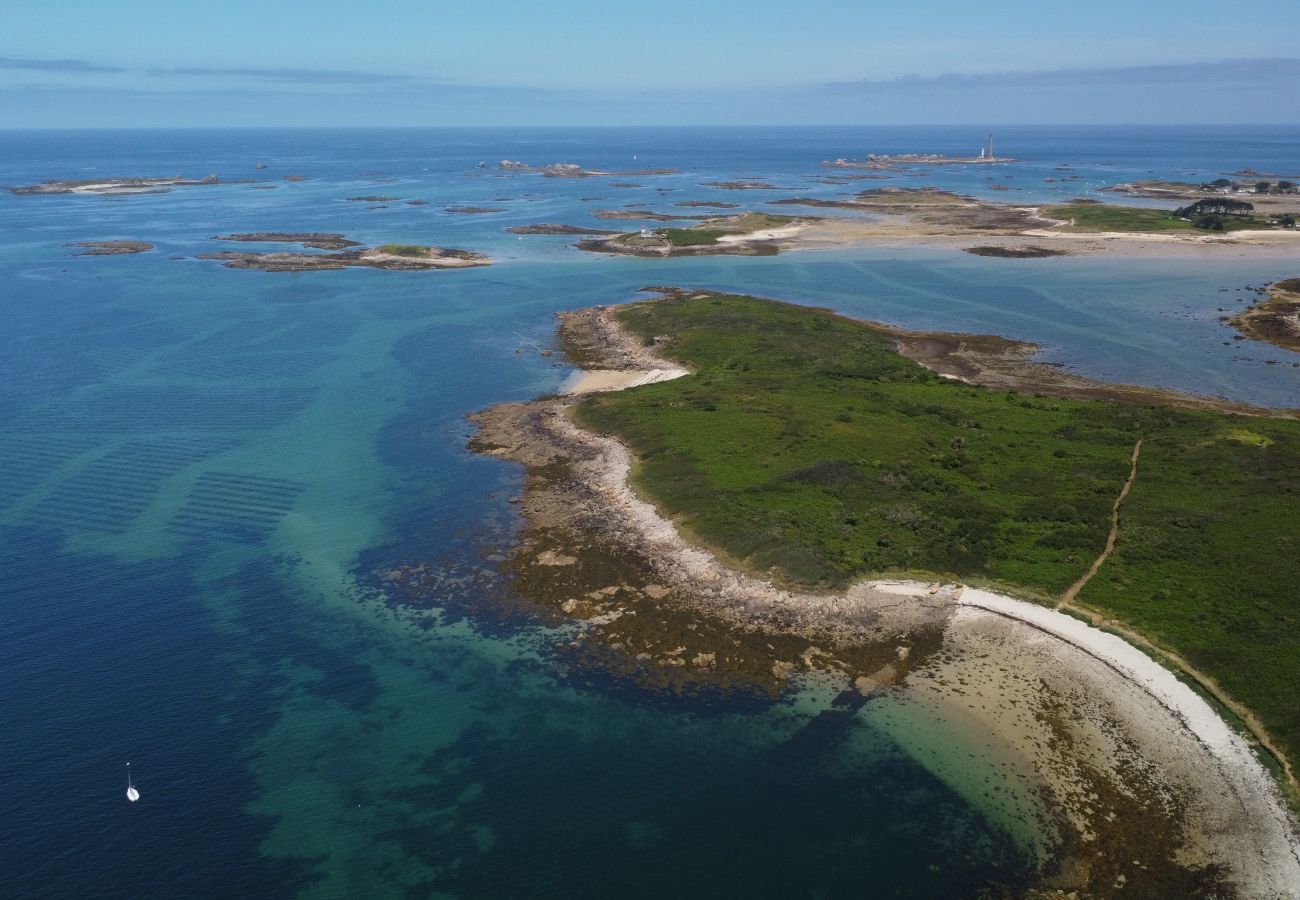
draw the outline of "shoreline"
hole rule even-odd
[[[634,555],[646,585],[622,583],[609,595],[564,600],[563,611],[584,621],[594,640],[624,638],[618,620],[656,605],[690,607],[740,633],[800,635],[813,641],[799,658],[771,661],[771,674],[781,682],[793,671],[827,667],[868,699],[884,691],[932,704],[938,716],[974,716],[1002,745],[1027,758],[1029,772],[1012,775],[1023,805],[1044,792],[1053,800],[1037,808],[1056,857],[1043,884],[1073,884],[1069,872],[1103,865],[1102,848],[1113,835],[1128,856],[1141,855],[1123,840],[1145,840],[1154,855],[1176,853],[1188,869],[1213,863],[1227,866],[1242,896],[1277,896],[1300,880],[1300,851],[1277,786],[1247,746],[1203,699],[1139,649],[1063,613],[979,588],[911,580],[865,580],[836,595],[799,592],[742,572],[695,543],[633,490],[635,458],[621,442],[580,428],[567,413],[578,394],[494,408],[474,417],[480,428],[475,449],[527,465],[530,474],[522,507],[529,528],[520,549],[522,567],[582,566],[583,543],[615,546],[619,560]],[[621,374],[588,390],[615,389],[688,374],[623,333],[607,307],[561,315],[563,339],[575,364]],[[641,661],[677,670],[717,666],[716,653],[683,648]],[[972,687],[969,669],[987,665],[992,641],[995,658],[1018,661]],[[645,596],[620,607],[624,588]],[[870,647],[861,663],[849,653],[857,645]],[[566,469],[562,477],[537,474],[558,465]],[[1151,828],[1163,828],[1177,838],[1150,837]],[[1071,698],[1069,716],[1061,715],[1060,698]],[[766,656],[749,666],[761,671]]]
[[[1068,223],[1042,218],[1043,225],[979,230],[919,221],[914,215],[872,210],[870,218],[857,216],[828,216],[816,220],[791,239],[780,243],[781,252],[846,249],[864,246],[880,247],[892,245],[962,249],[978,246],[1015,249],[1030,241],[1040,241],[1063,255],[1090,256],[1112,255],[1133,258],[1239,257],[1292,259],[1300,249],[1300,231],[1240,231],[1223,233],[1167,234],[1132,232],[1067,231]],[[1034,216],[1038,217],[1038,207],[1026,207]]]
[[[1241,229],[1219,232],[1190,229],[1172,232],[1148,230],[1113,231],[1093,230],[1049,214],[1050,206],[1005,204],[933,189],[882,188],[863,191],[847,199],[788,197],[768,201],[770,206],[841,210],[844,214],[792,216],[778,227],[757,223],[746,228],[747,222],[770,214],[751,211],[711,218],[670,215],[645,211],[596,211],[596,217],[662,222],[678,219],[697,221],[680,231],[699,232],[714,239],[680,244],[665,240],[648,240],[632,232],[610,234],[574,225],[515,226],[514,233],[588,234],[597,236],[574,245],[589,252],[652,257],[773,254],[796,251],[901,245],[954,247],[981,255],[1009,259],[1063,255],[1177,258],[1208,255],[1249,257],[1290,258],[1300,249],[1300,229]],[[1025,252],[1028,242],[1043,243]]]
[[[1267,288],[1265,299],[1254,303],[1246,309],[1230,317],[1226,316],[1220,319],[1233,326],[1243,337],[1268,343],[1300,354],[1300,279],[1291,278],[1274,283]]]

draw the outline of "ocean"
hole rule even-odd
[[[1251,288],[1298,274],[1293,260],[1092,258],[986,259],[947,249],[893,247],[748,258],[634,259],[584,255],[568,237],[509,235],[507,226],[544,222],[595,224],[591,210],[641,204],[665,213],[687,199],[756,206],[782,195],[834,196],[877,184],[823,185],[819,161],[874,152],[976,153],[986,134],[959,128],[0,131],[0,181],[218,174],[225,183],[139,196],[0,196],[0,656],[0,897],[195,898],[963,897],[1024,883],[1035,862],[974,783],[956,783],[866,715],[835,705],[835,687],[809,681],[778,701],[740,703],[659,695],[572,669],[556,652],[570,632],[511,607],[501,565],[519,526],[513,505],[522,472],[466,450],[471,411],[556,390],[571,371],[554,351],[554,312],[633,299],[644,285],[698,286],[756,293],[913,328],[993,332],[1042,344],[1044,358],[1086,375],[1279,406],[1300,406],[1300,356],[1234,337],[1218,317],[1254,298]],[[881,184],[932,185],[1020,203],[1090,196],[1107,183],[1142,178],[1202,180],[1247,167],[1287,175],[1300,171],[1300,128],[1023,128],[998,129],[997,150],[1021,161],[1001,167],[939,167]],[[217,249],[215,234],[259,231],[335,231],[365,243],[421,242],[488,252],[495,266],[461,271],[240,272],[194,256]],[[499,171],[500,159],[617,170],[672,166],[679,174],[569,180]],[[420,566],[439,575],[438,589],[416,600],[392,589],[391,571]],[[68,242],[148,240],[155,250],[128,256],[79,256]],[[703,181],[770,180],[782,191],[725,191]],[[142,799],[124,798],[128,761]],[[458,215],[445,206],[485,206],[497,212]],[[961,744],[963,736],[934,733],[933,745]]]

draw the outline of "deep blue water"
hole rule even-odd
[[[831,708],[832,692],[812,685],[776,707],[721,709],[657,702],[567,680],[547,652],[559,636],[531,625],[490,628],[457,612],[481,599],[477,580],[449,589],[445,614],[394,607],[375,571],[414,559],[492,580],[495,549],[509,541],[518,471],[464,451],[469,411],[554,389],[568,373],[548,355],[555,310],[630,299],[641,285],[675,283],[751,291],[915,327],[992,331],[1043,343],[1047,357],[1089,374],[1285,406],[1300,398],[1300,356],[1231,338],[1217,311],[1250,299],[1241,288],[1296,274],[1293,261],[1100,259],[988,260],[950,251],[905,249],[661,261],[586,257],[565,238],[509,236],[509,224],[588,221],[590,210],[643,202],[667,212],[681,199],[720,199],[752,205],[787,194],[703,189],[705,180],[757,178],[825,197],[862,188],[813,183],[821,159],[872,152],[972,152],[985,136],[952,129],[0,132],[0,182],[169,174],[261,180],[138,197],[0,197],[0,792],[0,897],[543,897],[678,896],[959,897],[1025,875],[1022,846],[970,788],[934,771],[866,720]],[[1143,177],[1207,178],[1244,167],[1295,175],[1300,129],[1006,129],[997,134],[998,150],[1024,160],[996,174],[1030,200],[1082,196],[1111,181]],[[364,242],[420,241],[487,251],[499,264],[466,272],[243,273],[194,259],[217,233],[258,230],[339,231]],[[679,175],[628,179],[640,188],[497,173],[502,158],[616,169],[675,166]],[[986,169],[949,167],[896,183],[933,184],[991,195]],[[145,239],[158,249],[134,257],[76,257],[67,241]],[[132,806],[123,797],[128,759],[144,798]],[[445,205],[499,206],[502,213],[456,216]],[[378,194],[401,198],[381,208],[345,198]],[[1081,180],[1048,183],[1065,163]]]

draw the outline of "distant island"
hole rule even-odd
[[[939,165],[1013,163],[1019,161],[1011,157],[977,156],[955,156],[940,154],[916,153],[890,155],[886,154],[871,154],[861,161],[840,158],[821,162],[823,168],[846,169],[889,170],[911,165]]]
[[[547,177],[558,178],[627,177],[642,177],[673,174],[680,170],[672,168],[646,168],[634,170],[611,171],[587,169],[577,164],[560,162],[537,166],[518,161],[503,160],[497,165],[500,170],[511,172],[530,173],[539,173]]]
[[[179,177],[138,177],[122,178],[48,181],[37,184],[9,188],[10,192],[17,195],[51,195],[68,194],[117,195],[167,193],[174,187],[183,186],[216,185],[222,183],[216,174],[197,179]]]
[[[297,243],[305,247],[336,251],[317,253],[273,251],[222,251],[198,255],[199,259],[223,261],[228,269],[258,269],[270,272],[297,272],[361,267],[403,271],[413,271],[478,267],[490,265],[491,259],[473,251],[422,245],[390,243],[373,247],[365,247],[338,234],[330,233],[263,232],[216,236],[215,240],[243,242],[282,243]]]
[[[863,160],[858,161],[842,157],[821,163],[822,168],[849,169],[888,170],[914,165],[990,164],[1013,163],[1019,161],[1010,157],[999,157],[995,155],[993,135],[989,133],[986,144],[976,155],[964,156],[938,153],[868,154]]]
[[[104,241],[81,241],[69,243],[64,246],[81,248],[82,252],[77,255],[88,256],[125,255],[135,254],[153,250],[155,245],[147,242],[130,240],[108,240]]]
[[[779,252],[782,241],[794,237],[811,219],[755,213],[711,218],[691,227],[650,229],[585,240],[576,244],[579,248],[590,252],[655,257],[718,255],[774,255]]]

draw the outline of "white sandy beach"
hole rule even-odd
[[[762,241],[781,240],[798,236],[807,226],[803,224],[796,224],[750,232],[743,234],[728,234],[719,236],[716,242],[720,244],[727,244],[746,243],[756,241]]]
[[[654,368],[647,370],[579,370],[574,372],[561,387],[561,393],[568,395],[578,395],[597,392],[621,390],[647,384],[671,380],[688,374],[687,370],[670,366],[662,368]]]

